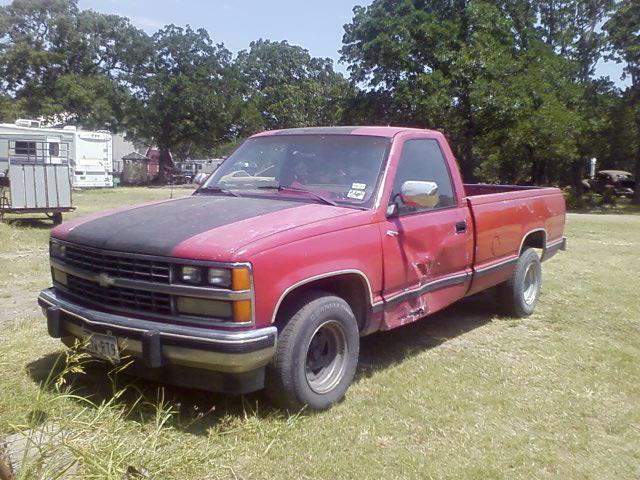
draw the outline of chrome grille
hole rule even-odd
[[[85,248],[74,245],[66,245],[65,263],[72,266],[85,270],[97,273],[105,272],[112,276],[117,277],[168,284],[169,280],[170,264],[167,262],[124,256],[111,252],[108,253]]]
[[[137,310],[145,312],[167,314],[171,314],[171,300],[169,295],[155,292],[111,286],[106,288],[90,281],[70,275],[67,275],[67,291],[81,302],[90,302],[108,308],[118,309]]]

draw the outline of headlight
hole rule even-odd
[[[231,271],[227,269],[213,268],[209,268],[207,278],[208,284],[213,286],[227,288],[231,287]]]
[[[193,266],[183,266],[180,270],[180,278],[181,282],[196,285],[208,285],[221,288],[230,288],[232,283],[231,279],[232,277],[231,270],[219,268],[212,268]]]
[[[62,244],[55,242],[51,241],[53,242],[50,242],[50,256],[62,259],[64,259],[66,254],[66,246]]]
[[[202,268],[198,267],[189,266],[185,266],[181,268],[180,274],[180,278],[182,282],[191,284],[198,285],[202,283]]]
[[[251,280],[250,271],[247,267],[232,268],[205,267],[197,266],[183,266],[178,269],[177,274],[179,282],[193,285],[206,286],[236,290],[237,291],[251,289]]]

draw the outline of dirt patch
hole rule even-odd
[[[77,470],[77,463],[70,451],[64,444],[65,433],[58,425],[43,425],[35,429],[9,435],[3,440],[5,461],[8,474],[13,475],[6,477],[10,480],[17,478],[21,475],[28,477],[31,470],[37,463],[37,469],[45,473],[45,478],[56,474],[56,478],[64,479],[73,477]],[[5,480],[1,475],[0,480]]]
[[[15,287],[13,292],[6,288],[0,288],[0,324],[5,326],[16,323],[24,319],[37,317],[40,313],[40,309],[37,302],[37,298],[40,290],[25,290],[19,289],[17,293]]]

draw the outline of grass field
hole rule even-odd
[[[0,437],[18,432],[34,438],[38,455],[30,456],[22,471],[22,477],[50,479],[68,467],[65,475],[76,478],[152,478],[156,479],[217,478],[489,478],[519,479],[544,478],[640,479],[640,288],[636,276],[640,269],[640,215],[568,215],[569,250],[544,263],[543,295],[534,315],[522,321],[501,317],[490,293],[475,297],[417,324],[362,339],[360,368],[345,401],[328,412],[288,414],[274,409],[261,394],[235,397],[158,386],[118,375],[113,382],[78,353],[54,366],[63,349],[58,341],[48,338],[44,320],[34,302],[38,290],[49,285],[47,258],[48,223],[21,220],[0,226]],[[76,194],[77,214],[167,197],[167,189],[121,189]]]

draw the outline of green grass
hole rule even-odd
[[[122,479],[126,470],[148,472],[149,478],[522,478],[587,478],[635,479],[640,477],[640,294],[636,276],[640,268],[640,215],[568,215],[569,249],[543,265],[543,295],[534,315],[521,321],[500,317],[491,292],[469,299],[427,320],[397,330],[363,338],[359,373],[344,402],[325,413],[287,414],[272,407],[261,393],[236,397],[154,385],[118,374],[112,382],[101,367],[74,353],[66,368],[77,367],[85,373],[64,372],[63,362],[53,365],[64,350],[58,341],[48,338],[43,318],[35,305],[36,290],[49,284],[46,250],[47,229],[26,221],[0,227],[0,437],[15,432],[52,431],[40,443],[41,452],[28,466],[24,478],[53,478],[50,458],[63,459],[77,478]],[[166,197],[167,190],[124,189],[75,195],[79,213]],[[61,377],[68,383],[55,385]]]
[[[569,191],[565,191],[565,198],[569,210],[576,213],[612,214],[640,214],[640,205],[633,204],[630,198],[622,197],[614,197],[611,203],[605,203],[601,195],[594,193],[586,193],[583,198],[583,205],[580,209],[575,206],[576,199],[571,195]]]

